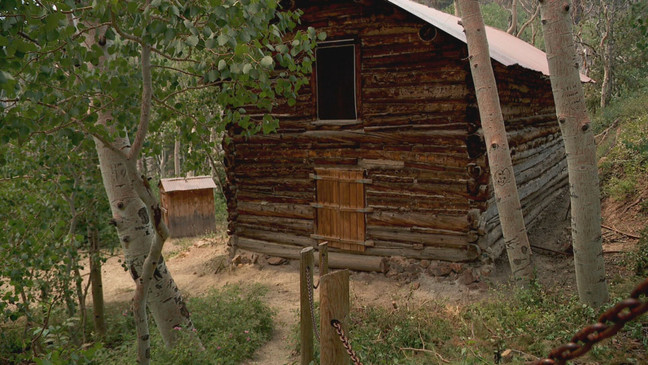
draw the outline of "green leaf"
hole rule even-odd
[[[218,72],[215,70],[213,69],[209,71],[207,75],[207,81],[211,83],[212,82],[216,81],[216,80],[218,76]]]
[[[263,57],[260,62],[261,65],[268,68],[272,66],[274,61],[273,60],[271,56],[267,55],[268,56]]]
[[[251,64],[247,63],[246,63],[243,68],[243,72],[244,74],[248,74],[252,68],[253,68]]]
[[[222,60],[219,60],[218,66],[218,70],[220,71],[226,68],[227,64],[225,60],[224,59],[220,59]]]
[[[320,41],[324,41],[327,37],[327,36],[326,32],[320,32],[317,37]]]
[[[194,47],[198,44],[199,40],[200,39],[196,36],[192,36],[194,35],[187,37],[187,39],[185,41],[189,46]]]
[[[228,36],[224,34],[221,34],[217,37],[218,43],[221,46],[223,46],[228,43],[229,39],[229,37]]]

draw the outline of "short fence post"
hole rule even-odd
[[[300,328],[301,350],[301,365],[308,365],[314,358],[313,326],[311,314],[311,309],[309,297],[309,290],[313,290],[313,288],[308,288],[310,282],[311,287],[313,282],[314,260],[313,247],[308,247],[301,250],[300,273]]]
[[[319,276],[321,277],[327,274],[328,274],[328,242],[323,242],[318,245],[319,253]]]
[[[319,286],[320,294],[320,365],[346,365],[350,364],[350,358],[331,323],[331,320],[336,319],[341,322],[345,332],[348,321],[349,307],[349,270],[341,270],[325,275],[321,277]]]

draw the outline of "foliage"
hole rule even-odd
[[[152,334],[152,357],[161,363],[186,364],[236,364],[251,357],[255,350],[270,339],[272,331],[272,312],[261,300],[268,288],[253,285],[246,289],[236,286],[228,286],[220,290],[215,290],[202,297],[190,298],[188,304],[193,310],[192,316],[197,330],[205,347],[205,351],[198,351],[190,346],[185,346],[181,343],[174,349],[166,349],[158,333]],[[94,360],[103,364],[119,364],[131,362],[136,349],[130,343],[133,339],[121,338],[123,342],[113,341],[102,349]],[[108,332],[114,336],[125,332],[130,337],[135,335],[133,331],[120,331],[118,327],[112,327]],[[184,329],[178,328],[184,340],[189,340],[193,334]],[[130,321],[130,317],[125,317]]]
[[[91,144],[79,142],[74,135],[61,135],[36,138],[20,146],[11,143],[0,146],[0,250],[0,321],[16,321],[23,317],[27,324],[36,328],[34,332],[29,331],[35,338],[41,329],[48,326],[47,321],[38,320],[34,312],[45,312],[64,304],[70,317],[76,314],[78,298],[78,287],[83,279],[78,275],[87,245],[86,233],[89,226],[100,227],[100,239],[114,241],[114,232],[107,227],[107,201],[98,189],[100,180]],[[70,155],[64,151],[69,148],[75,152]],[[76,322],[74,327],[78,328],[80,324]]]
[[[180,136],[185,144],[203,157],[211,155],[220,141],[211,134],[220,135],[231,125],[246,134],[273,132],[279,122],[269,113],[278,102],[294,105],[297,93],[312,69],[314,41],[325,37],[311,28],[297,30],[300,12],[280,11],[276,0],[235,0],[190,2],[160,1],[36,1],[9,0],[0,2],[0,144],[8,152],[2,154],[3,176],[9,181],[0,188],[0,198],[13,209],[2,212],[2,284],[6,278],[0,310],[12,320],[29,314],[30,304],[41,303],[47,308],[55,308],[61,300],[65,301],[70,319],[75,313],[72,287],[80,294],[80,276],[69,272],[78,272],[80,257],[78,251],[85,239],[82,234],[86,226],[106,219],[91,208],[109,210],[105,200],[95,199],[100,186],[93,149],[93,138],[108,144],[117,137],[136,136],[136,141],[143,141],[145,154],[156,155],[165,149],[164,143],[174,135]],[[107,125],[97,124],[100,115],[109,115]],[[189,167],[197,170],[205,166],[195,163]],[[35,323],[30,316],[26,322],[28,327]],[[25,155],[29,165],[20,166]],[[43,323],[41,328],[49,331],[49,324]],[[146,139],[148,131],[156,138]],[[150,88],[152,97],[145,97]]]

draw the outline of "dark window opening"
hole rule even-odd
[[[317,48],[316,53],[317,61],[316,65],[317,99],[317,104],[318,118],[322,120],[352,120],[357,118],[356,109],[355,61],[355,46],[352,44],[334,43],[330,45],[326,44]]]

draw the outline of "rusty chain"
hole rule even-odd
[[[336,332],[340,339],[347,353],[351,359],[354,365],[363,365],[359,358],[353,350],[351,346],[350,342],[346,336],[344,330],[342,329],[342,325],[340,321],[336,319],[332,319],[330,323],[332,327],[336,330]]]
[[[629,298],[622,301],[603,313],[599,318],[598,323],[585,327],[574,335],[568,343],[557,347],[552,350],[547,358],[536,361],[533,365],[563,365],[569,360],[582,356],[590,350],[593,345],[616,334],[627,322],[632,320],[648,311],[648,302],[642,302],[641,297],[648,297],[648,277],[634,289]]]
[[[308,290],[308,297],[310,308],[310,312],[313,330],[317,341],[320,342],[320,336],[318,327],[316,321],[315,316],[313,296],[314,296],[313,291],[315,287],[311,284],[311,278],[310,267],[306,266],[306,278]]]

